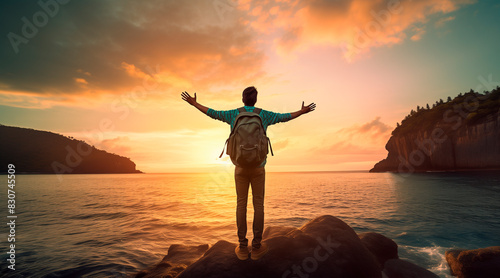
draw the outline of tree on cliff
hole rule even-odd
[[[491,114],[499,111],[500,107],[500,87],[498,87],[491,91],[487,91],[482,94],[475,92],[472,90],[464,94],[461,93],[452,100],[449,96],[446,103],[441,99],[430,109],[419,109],[421,106],[417,106],[417,111],[412,109],[409,115],[404,118],[400,125],[395,128],[392,133],[393,135],[400,134],[404,134],[412,131],[416,129],[427,129],[433,127],[436,123],[444,118],[448,110],[455,111],[461,107],[467,107],[463,113],[467,112],[465,119],[466,124],[472,124]]]

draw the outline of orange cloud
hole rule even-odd
[[[85,85],[89,84],[88,83],[85,79],[81,78],[75,78],[75,82]]]
[[[281,150],[287,147],[289,143],[289,139],[283,139],[285,140],[280,140],[274,143],[273,141],[272,144],[273,151]]]
[[[96,147],[107,151],[108,152],[118,154],[126,157],[130,156],[131,149],[130,144],[131,146],[131,141],[129,137],[124,136],[120,136],[113,139],[106,139],[100,142]]]
[[[14,104],[23,107],[36,107],[38,100],[50,96],[59,96],[43,104],[43,108],[59,105],[71,105],[64,100],[81,97],[106,100],[132,91],[149,76],[157,78],[155,90],[163,97],[169,95],[177,97],[180,91],[196,85],[197,90],[209,91],[219,86],[246,83],[263,75],[262,68],[264,61],[263,51],[258,48],[250,29],[238,20],[239,11],[234,7],[220,18],[216,7],[212,1],[197,0],[189,1],[156,1],[151,4],[129,0],[111,4],[101,0],[88,3],[72,2],[65,6],[66,16],[53,18],[40,34],[29,43],[29,47],[21,47],[18,55],[13,53],[10,45],[3,45],[0,56],[9,57],[0,66],[0,71],[5,73],[0,76],[0,104],[7,105]],[[23,99],[16,96],[4,96],[23,92]],[[154,98],[155,94],[151,92],[148,97]],[[147,68],[155,69],[152,73]]]
[[[390,135],[393,128],[386,124],[380,121],[380,117],[376,117],[375,119],[367,123],[360,125],[355,125],[335,131],[335,132],[327,135],[328,141],[324,143],[325,147],[315,149],[315,153],[322,156],[357,155],[379,155],[385,152],[384,146]]]
[[[249,21],[249,25],[263,33],[275,32],[280,34],[275,43],[277,50],[283,53],[306,49],[314,45],[327,45],[336,46],[342,49],[344,58],[349,61],[369,52],[370,48],[393,45],[401,43],[409,36],[408,32],[412,32],[416,24],[422,24],[428,22],[430,16],[436,14],[446,14],[456,10],[462,5],[473,3],[473,0],[423,0],[419,1],[399,0],[366,1],[360,0],[338,1],[321,0],[298,2],[300,1],[269,1],[255,0],[240,7],[249,11],[254,20]],[[424,27],[420,27],[410,39],[417,40],[425,33]],[[269,13],[270,10],[279,12]]]
[[[121,65],[122,68],[126,71],[129,76],[136,78],[146,78],[148,75],[141,70],[136,67],[135,65],[126,63],[127,62],[122,62]]]
[[[425,29],[417,27],[414,28],[415,34],[411,36],[411,40],[416,41],[420,40],[425,33],[426,33]]]
[[[31,92],[9,91],[0,91],[0,104],[8,106],[21,108],[36,109],[47,109],[59,105],[63,103],[67,106],[77,106],[82,105],[81,100],[77,96],[71,95],[47,94],[42,94],[42,95]],[[95,105],[94,100],[90,99],[84,104],[87,106]]]

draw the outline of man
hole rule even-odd
[[[264,227],[264,203],[265,181],[265,168],[266,160],[259,167],[253,168],[244,168],[237,166],[235,168],[235,181],[237,196],[237,213],[236,213],[239,244],[234,251],[240,260],[246,260],[250,252],[252,260],[257,260],[267,253],[269,247],[262,240],[262,235]],[[231,131],[234,127],[236,117],[239,113],[238,109],[223,111],[217,111],[206,107],[197,102],[196,97],[196,92],[192,98],[186,91],[181,94],[183,100],[184,100],[195,107],[202,112],[210,117],[231,124]],[[301,110],[291,113],[277,113],[264,110],[261,110],[259,114],[262,120],[263,128],[266,130],[268,126],[281,122],[285,122],[315,110],[316,105],[313,102],[305,107],[303,101]],[[253,234],[252,247],[251,251],[248,247],[248,241],[246,237],[247,229],[246,214],[247,208],[248,190],[251,183],[254,211]],[[252,86],[247,88],[243,91],[242,98],[244,105],[244,109],[249,112],[253,112],[255,108],[255,104],[257,100],[257,92],[256,88]]]

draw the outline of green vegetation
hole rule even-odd
[[[393,130],[392,135],[403,135],[420,130],[430,130],[439,123],[446,123],[445,118],[448,113],[448,117],[459,116],[464,120],[466,125],[476,124],[488,116],[497,113],[500,109],[500,86],[490,92],[478,93],[471,90],[464,94],[460,94],[452,100],[449,96],[445,102],[441,99],[432,105],[431,109],[427,103],[426,108],[417,106],[417,111],[413,110],[402,120],[401,124],[397,123],[397,127]],[[456,123],[450,120],[448,126],[450,121]]]

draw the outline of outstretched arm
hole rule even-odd
[[[291,119],[294,119],[300,116],[300,115],[308,113],[315,110],[316,106],[316,104],[314,103],[312,103],[306,106],[304,106],[304,101],[302,104],[302,108],[296,112],[290,113],[291,115]]]
[[[207,114],[208,108],[200,104],[196,101],[196,92],[192,98],[187,92],[182,92],[181,96],[183,100],[187,102],[195,107],[200,111],[205,114]]]

